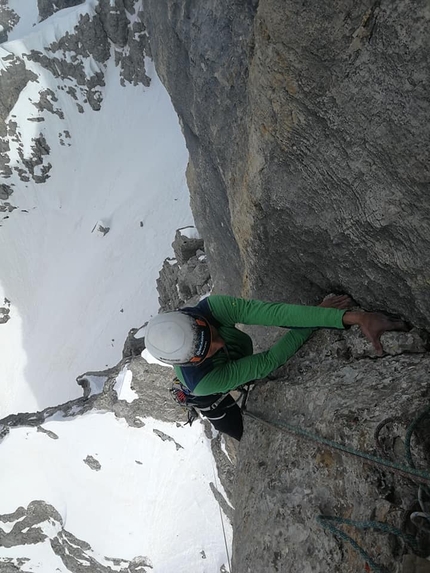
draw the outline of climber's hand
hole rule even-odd
[[[380,340],[381,335],[387,331],[398,330],[402,331],[409,330],[405,322],[399,319],[393,319],[381,313],[366,312],[359,311],[355,312],[346,312],[343,317],[343,325],[358,325],[364,335],[373,345],[378,355],[383,355],[383,349]]]

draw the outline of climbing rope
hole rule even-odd
[[[285,422],[266,420],[261,416],[249,411],[244,411],[245,415],[267,426],[277,428],[307,440],[321,444],[330,449],[343,452],[352,456],[366,460],[366,462],[377,467],[385,469],[417,482],[425,484],[430,484],[430,473],[427,471],[408,466],[361,451],[329,439],[320,436],[310,431]],[[426,416],[423,416],[424,412],[419,416],[420,420],[430,415],[430,407],[425,410]],[[414,420],[413,424],[416,425]]]
[[[416,528],[430,533],[430,509],[428,509],[424,497],[430,499],[430,488],[426,485],[420,484],[418,488],[418,494],[417,498],[405,513],[405,517],[402,523],[402,530],[406,528],[407,519],[410,519]],[[404,447],[406,459],[409,467],[416,468],[412,458],[411,449],[411,442],[412,434],[419,425],[429,414],[427,407],[415,419],[409,426],[406,433]],[[390,417],[381,422],[377,427],[374,434],[376,443],[383,455],[387,455],[380,441],[379,434],[383,427],[390,423],[405,423],[401,417]],[[422,511],[412,511],[412,509],[417,503]],[[427,521],[427,524],[423,524],[423,520]]]
[[[261,416],[248,411],[244,411],[245,415],[265,425],[277,428],[304,439],[323,445],[327,448],[345,453],[364,460],[368,463],[381,469],[385,469],[419,483],[418,499],[422,512],[412,512],[410,519],[421,530],[430,531],[425,527],[417,524],[417,518],[427,520],[430,524],[430,515],[426,510],[423,498],[425,493],[430,499],[429,491],[430,475],[429,471],[417,469],[412,459],[410,443],[413,432],[424,419],[430,417],[430,407],[427,407],[415,418],[408,428],[405,440],[405,455],[408,466],[381,457],[366,453],[318,435],[310,431],[285,422],[277,422],[266,420]],[[355,540],[335,525],[347,525],[362,530],[372,530],[380,532],[393,534],[400,538],[418,555],[423,555],[415,538],[411,535],[391,525],[375,521],[356,521],[340,517],[319,515],[316,520],[320,525],[331,533],[349,543],[364,559],[372,571],[376,573],[390,573],[387,569],[377,564],[370,556]],[[375,438],[384,424],[395,419],[388,419],[379,425],[375,433]]]
[[[222,529],[224,544],[229,568],[229,572],[232,572],[231,563],[229,548],[227,540],[225,528],[221,506],[218,502],[218,506],[220,517]],[[219,491],[217,476],[217,474],[214,463],[212,458],[212,469],[214,477],[214,485],[217,491]]]
[[[363,558],[374,573],[391,573],[384,567],[378,565],[362,547],[351,537],[333,524],[346,525],[351,526],[360,530],[371,530],[395,535],[403,539],[416,553],[420,553],[418,544],[413,536],[402,532],[400,529],[385,523],[374,521],[358,521],[332,516],[327,516],[319,515],[316,519],[319,524],[325,529],[329,531],[337,537],[350,544]]]

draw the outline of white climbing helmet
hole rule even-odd
[[[145,343],[147,349],[153,357],[164,363],[172,365],[198,364],[203,361],[209,350],[211,343],[211,329],[205,318],[179,311],[174,311],[158,315],[150,320],[146,328]]]

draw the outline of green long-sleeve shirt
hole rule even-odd
[[[192,311],[203,316],[216,327],[221,337],[225,342],[225,348],[196,366],[176,366],[175,371],[179,379],[196,395],[200,396],[227,392],[250,381],[263,378],[286,362],[302,346],[314,329],[322,327],[344,329],[342,318],[345,311],[335,309],[265,302],[256,300],[248,300],[226,296],[214,295],[204,299]],[[247,334],[236,328],[236,323],[293,328],[267,351],[253,354],[252,340]]]

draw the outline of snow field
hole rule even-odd
[[[4,468],[0,476],[0,488],[7,493],[2,502],[2,513],[15,511],[17,498],[24,507],[34,499],[42,499],[56,508],[62,516],[64,529],[89,543],[96,555],[131,559],[140,555],[148,556],[152,561],[155,573],[189,572],[214,573],[227,561],[221,530],[221,520],[218,506],[209,488],[209,483],[214,480],[214,466],[209,442],[203,435],[199,424],[183,427],[146,418],[143,428],[131,428],[122,420],[115,419],[112,413],[91,413],[73,419],[49,421],[42,426],[59,436],[54,440],[32,428],[15,429],[0,447],[0,464]],[[2,556],[27,556],[27,545],[0,551]],[[94,456],[101,465],[100,471],[94,471],[83,462],[87,455]],[[152,430],[159,429],[183,447],[177,450],[175,443],[161,440]],[[231,527],[223,516],[229,542],[231,542]],[[201,551],[205,551],[206,559],[202,559]]]
[[[7,357],[1,367],[7,384],[0,387],[0,416],[20,410],[37,410],[81,395],[74,379],[87,370],[98,370],[114,364],[121,358],[122,347],[129,329],[145,321],[159,309],[155,284],[163,259],[172,254],[171,246],[175,229],[192,223],[185,173],[188,156],[177,118],[167,94],[156,74],[151,61],[147,60],[147,72],[153,80],[150,87],[122,85],[112,57],[105,71],[102,109],[97,113],[80,99],[86,113],[79,113],[75,101],[58,87],[62,83],[34,62],[26,61],[27,67],[39,76],[39,83],[29,81],[9,117],[17,122],[25,154],[29,153],[34,138],[42,133],[52,150],[43,160],[52,164],[51,176],[44,184],[24,183],[14,176],[13,204],[29,213],[13,213],[2,225],[0,236],[0,302],[4,297],[11,301],[10,321],[0,329],[0,343]],[[29,37],[2,45],[0,52],[20,55],[30,49],[44,50],[46,45],[72,28],[81,13],[91,11],[90,3],[58,12],[36,27]],[[39,101],[39,91],[50,88],[59,99],[53,104],[64,112],[64,120],[46,111],[40,112],[30,103]],[[11,157],[16,164],[19,160],[17,144],[11,143]],[[105,236],[93,228],[100,222],[110,229]],[[28,122],[31,117],[45,117],[45,122]],[[59,133],[66,144],[61,146]]]

